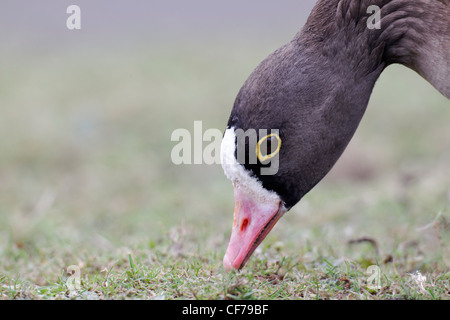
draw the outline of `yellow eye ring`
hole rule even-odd
[[[279,153],[281,146],[281,139],[278,134],[269,134],[258,141],[256,148],[256,153],[258,158],[260,162],[263,162],[268,160],[274,157]],[[277,140],[277,149],[271,153],[266,155],[262,155],[260,148],[262,143],[271,137],[275,137]]]

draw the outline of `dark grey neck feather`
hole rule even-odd
[[[344,50],[353,61],[355,67],[364,68],[372,67],[364,64],[370,62],[384,63],[386,66],[395,63],[403,64],[417,72],[448,98],[450,98],[450,0],[319,0],[313,10],[305,26],[298,36],[298,40],[307,42],[315,49],[322,46],[323,51],[332,54]],[[367,24],[368,15],[367,8],[372,5],[376,5],[381,8],[381,29],[368,29]],[[326,39],[321,46],[321,39]]]

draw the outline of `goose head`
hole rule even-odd
[[[267,57],[251,74],[238,93],[225,130],[221,150],[222,164],[226,177],[233,182],[235,203],[234,218],[231,237],[223,262],[225,270],[242,268],[255,250],[283,215],[288,211],[328,173],[342,154],[357,129],[366,108],[375,83],[382,71],[391,63],[400,63],[415,70],[450,99],[450,24],[448,18],[450,14],[450,0],[375,0],[371,1],[349,0],[321,0],[316,5],[302,30],[291,41]],[[381,29],[368,29],[367,24],[367,7],[374,4],[381,8]],[[429,31],[428,38],[423,37],[424,30]]]

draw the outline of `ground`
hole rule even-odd
[[[233,192],[219,165],[173,165],[169,155],[175,143],[169,139],[176,128],[192,130],[195,119],[203,121],[203,128],[224,129],[234,99],[242,83],[257,64],[276,47],[239,44],[232,50],[225,46],[168,46],[163,49],[148,47],[133,50],[81,49],[77,52],[62,49],[3,55],[0,77],[0,246],[0,299],[446,299],[450,299],[450,206],[450,103],[415,73],[400,66],[392,66],[380,78],[361,126],[342,159],[325,179],[278,223],[241,272],[225,273],[221,263],[232,230]]]

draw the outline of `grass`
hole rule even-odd
[[[175,166],[170,162],[171,134],[176,127],[192,130],[194,120],[203,120],[203,128],[224,128],[235,96],[244,80],[260,60],[280,44],[271,47],[227,46],[196,47],[138,48],[134,50],[81,49],[75,53],[62,50],[35,54],[4,54],[5,63],[0,73],[0,234],[0,299],[367,299],[450,299],[449,207],[450,197],[450,151],[449,103],[417,75],[401,67],[392,67],[380,79],[359,130],[345,154],[327,178],[280,221],[240,273],[224,273],[221,263],[231,231],[233,204],[232,187],[217,165]],[[372,289],[368,267],[379,266],[381,287]],[[69,283],[76,275],[67,271],[71,265],[79,269],[80,288],[70,291]]]

